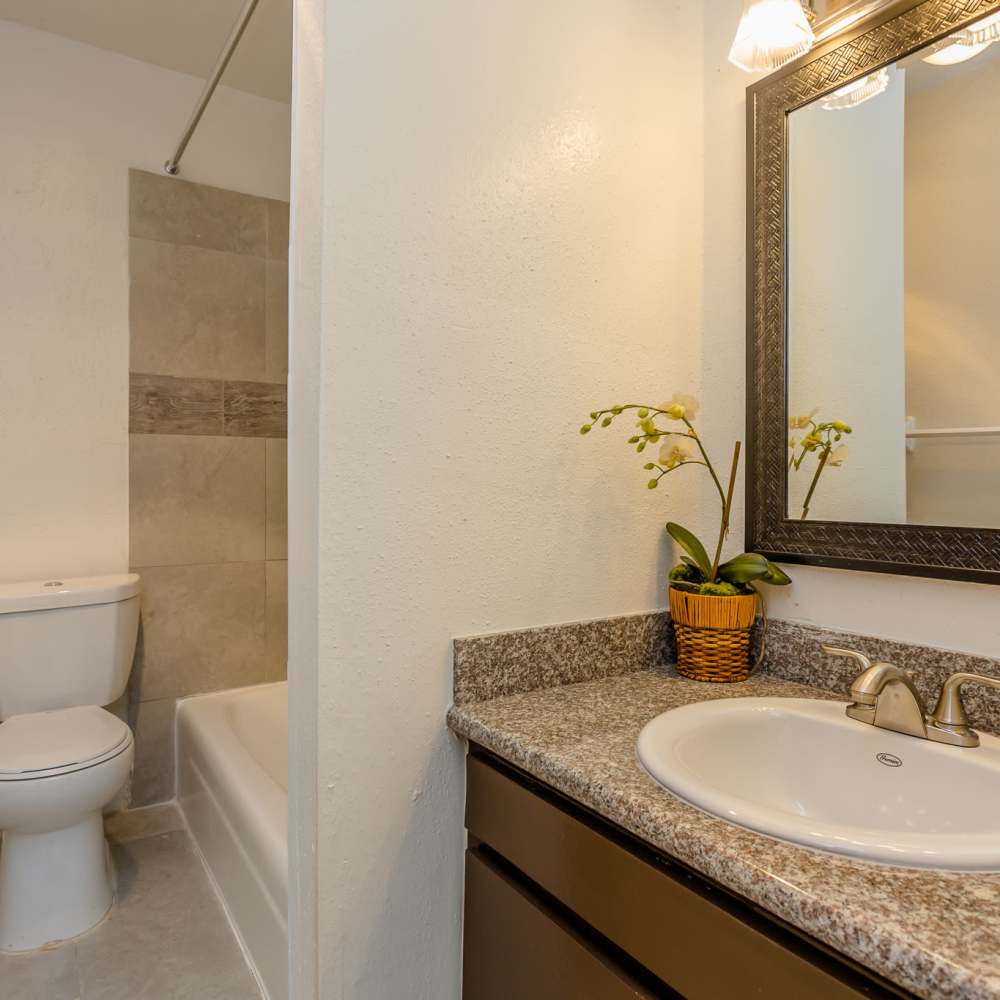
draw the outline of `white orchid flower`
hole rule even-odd
[[[819,412],[819,408],[817,407],[807,414],[788,417],[788,425],[790,430],[797,430],[806,428]]]
[[[672,469],[690,460],[693,454],[685,441],[675,442],[668,441],[661,447],[658,458],[659,463],[663,468]]]
[[[658,407],[673,419],[678,420],[685,419],[691,422],[696,418],[700,408],[700,404],[696,398],[688,394],[680,393],[675,393],[671,399],[662,404]]]

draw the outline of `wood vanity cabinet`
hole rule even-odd
[[[737,1000],[760,997],[786,1000],[838,1000],[913,997],[663,854],[482,749],[472,745],[467,761],[467,828],[463,1000],[605,1000],[682,997],[691,1000]]]

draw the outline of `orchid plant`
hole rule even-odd
[[[791,580],[782,570],[758,553],[743,553],[723,562],[722,553],[729,530],[734,491],[742,443],[735,442],[729,478],[725,488],[694,425],[700,407],[697,400],[686,394],[677,394],[659,406],[630,403],[591,412],[589,422],[580,426],[580,433],[586,436],[596,425],[607,429],[618,418],[626,414],[637,417],[636,430],[627,440],[640,455],[650,446],[660,445],[656,461],[647,461],[643,469],[654,474],[647,482],[648,489],[657,489],[662,479],[680,468],[697,465],[707,469],[719,497],[721,508],[720,530],[712,559],[702,543],[692,532],[675,522],[668,522],[665,529],[685,553],[670,573],[670,583],[674,588],[704,595],[725,597],[753,593],[755,580],[777,585],[788,585]]]
[[[804,500],[800,520],[807,519],[812,499],[824,469],[828,467],[840,467],[848,456],[848,446],[839,444],[843,437],[853,433],[852,427],[840,420],[821,422],[816,419],[819,409],[815,408],[808,414],[789,417],[788,423],[790,431],[803,430],[808,432],[799,440],[793,434],[789,439],[790,455],[788,470],[799,471],[808,455],[816,454],[817,463],[813,477]]]

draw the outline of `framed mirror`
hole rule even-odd
[[[747,548],[773,560],[1000,583],[1000,0],[898,0],[748,89],[748,413]]]

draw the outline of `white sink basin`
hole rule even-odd
[[[845,703],[802,699],[762,698],[725,698],[681,707],[654,718],[640,733],[637,748],[640,761],[656,781],[693,805],[732,822],[781,839],[866,860],[906,866],[959,870],[1000,871],[1000,739],[982,733],[979,748],[961,749],[886,731],[846,718]]]

